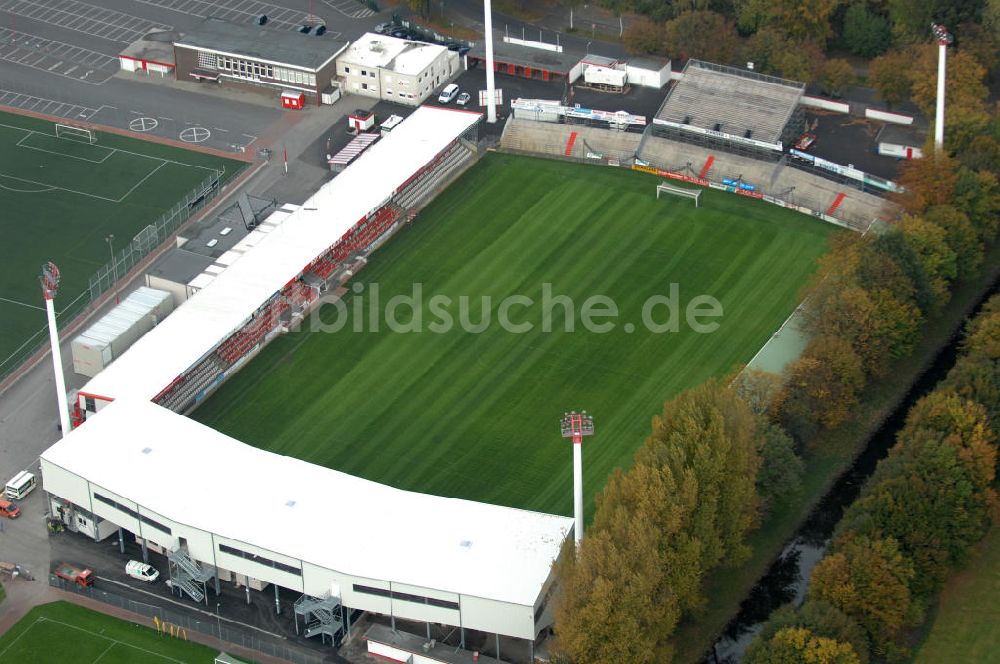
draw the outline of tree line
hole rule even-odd
[[[905,101],[914,81],[919,86],[924,65],[936,65],[926,46],[930,40],[930,23],[942,22],[956,35],[960,49],[988,69],[995,67],[1000,39],[1000,0],[601,0],[597,3],[619,14],[623,12],[639,14],[644,18],[631,22],[622,37],[626,47],[633,53],[665,55],[678,61],[693,57],[715,62],[743,66],[752,61],[755,70],[805,82],[818,81],[825,95],[838,96],[856,80],[853,68],[843,57],[825,58],[825,54],[833,51],[876,60],[870,81],[891,104]]]
[[[781,662],[807,661],[819,664],[865,664],[871,660],[900,661],[908,654],[901,631],[924,621],[926,610],[950,572],[963,563],[972,547],[985,535],[998,504],[994,486],[998,456],[996,432],[1000,429],[1000,296],[994,296],[967,326],[961,357],[937,389],[914,405],[887,458],[883,460],[840,522],[825,557],[814,567],[806,601],[800,609],[788,607],[777,612],[750,646],[745,657],[746,664],[777,664]]]

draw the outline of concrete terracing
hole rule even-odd
[[[582,125],[537,122],[530,120],[518,119],[511,117],[508,121],[501,139],[501,147],[507,150],[578,159],[585,159],[588,153],[599,154],[607,158],[623,160],[630,160],[634,158],[643,134],[603,129]],[[571,142],[572,134],[577,134]]]

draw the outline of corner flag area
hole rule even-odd
[[[112,248],[120,255],[135,235],[157,219],[213,173],[220,172],[224,183],[244,169],[244,162],[92,130],[62,131],[53,122],[0,112],[0,231],[4,238],[0,250],[0,377],[11,370],[35,339],[44,340],[45,314],[38,284],[39,267],[49,259],[58,265],[63,278],[55,304],[57,312],[65,311],[87,292],[90,277],[111,259]]]
[[[559,514],[572,513],[571,447],[559,437],[558,422],[564,410],[585,409],[594,415],[598,433],[585,444],[585,483],[590,505],[614,466],[627,465],[665,399],[714,375],[724,375],[750,360],[798,304],[800,287],[807,281],[835,228],[795,212],[714,190],[703,190],[699,207],[673,196],[656,199],[657,178],[631,171],[491,153],[439,196],[418,218],[375,254],[344,295],[346,320],[338,332],[329,331],[339,314],[329,304],[297,331],[277,338],[193,414],[194,418],[243,442],[403,489]],[[421,317],[423,331],[400,333],[368,324],[373,285],[377,284],[382,307],[395,296],[412,296],[418,283],[422,299],[417,311],[397,316],[405,323]],[[494,319],[480,333],[462,329],[457,308],[451,310],[455,323],[447,332],[431,331],[427,323],[440,319],[431,303],[434,296],[471,300],[470,322],[484,321],[482,297],[492,298]],[[681,319],[678,331],[656,332],[645,325],[640,314],[650,297],[670,297],[676,290]],[[717,331],[701,334],[684,322],[684,309],[702,294],[719,300],[724,310]],[[612,330],[600,333],[583,329],[580,307],[595,294],[609,297],[619,309]],[[556,305],[550,331],[545,331],[540,306],[547,283],[553,296],[563,296],[575,306],[575,331],[565,331],[565,308]],[[497,304],[515,294],[536,303],[510,309],[513,321],[532,324],[530,331],[510,332],[497,323]],[[652,315],[658,322],[667,317],[665,306]]]

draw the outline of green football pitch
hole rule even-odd
[[[346,319],[330,304],[321,311],[329,326],[346,321],[340,332],[308,331],[318,326],[307,320],[300,330],[277,339],[194,413],[194,417],[244,442],[405,489],[563,514],[572,513],[571,443],[560,439],[559,420],[566,409],[586,409],[594,415],[597,431],[583,449],[589,503],[614,466],[626,464],[650,430],[650,419],[673,394],[747,363],[796,306],[798,296],[835,228],[803,215],[730,194],[704,190],[698,210],[690,199],[655,198],[656,177],[630,171],[491,153],[454,184],[373,257],[368,267],[354,279],[366,289],[345,294]],[[653,331],[641,322],[643,306],[652,296],[669,296],[675,283],[681,310],[701,294],[717,298],[724,311],[716,331],[698,334],[681,319],[678,332]],[[394,295],[412,295],[415,283],[422,289],[421,333],[396,333],[367,324],[375,283],[383,308]],[[602,333],[583,329],[582,306],[593,295],[607,295],[620,311],[612,330]],[[575,303],[575,331],[565,332],[565,308],[549,306],[556,316],[547,333],[541,323],[543,286]],[[475,334],[459,323],[459,297],[468,295],[476,304],[467,322],[480,322],[481,296],[492,296],[493,320],[486,330]],[[512,322],[533,324],[533,330],[514,333],[497,324],[501,300],[518,293],[535,303],[510,309]],[[434,310],[434,295],[452,297],[454,330],[436,334],[429,325],[445,320]],[[666,305],[652,309],[654,322],[667,323]]]
[[[65,602],[55,602],[33,608],[7,632],[0,637],[0,664],[52,664],[56,663],[91,664],[133,664],[137,662],[152,664],[211,664],[219,652],[205,646],[166,635],[159,635],[153,628],[124,621]]]
[[[0,232],[5,240],[0,244],[0,376],[8,372],[28,349],[21,346],[45,339],[46,320],[39,284],[40,265],[50,260],[57,264],[63,276],[55,308],[61,313],[88,289],[89,278],[111,259],[108,237],[113,234],[112,246],[120,252],[142,228],[154,222],[215,171],[223,171],[223,181],[232,178],[245,166],[242,162],[98,131],[96,143],[56,136],[54,123],[0,112]]]

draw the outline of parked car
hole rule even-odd
[[[375,33],[380,34],[390,34],[394,28],[394,24],[391,22],[384,22],[376,25],[373,29]]]
[[[126,574],[132,578],[151,583],[156,581],[159,577],[159,573],[157,569],[150,565],[136,560],[130,560],[126,565]]]
[[[459,92],[459,87],[456,83],[451,83],[444,88],[439,95],[438,99],[439,103],[448,104],[456,98]]]
[[[20,508],[10,501],[0,499],[0,516],[12,519],[18,518],[20,514]]]
[[[410,35],[409,31],[405,29],[396,29],[391,32],[391,36],[398,38],[405,39],[409,39]]]
[[[461,92],[456,99],[456,103],[461,106],[466,106],[471,99],[470,93],[466,92]]]

